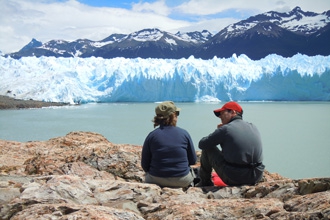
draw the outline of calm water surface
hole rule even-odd
[[[330,177],[330,102],[241,102],[244,112],[244,120],[254,123],[260,130],[264,146],[264,162],[268,171],[275,172],[290,178]],[[78,106],[54,108],[19,110],[0,110],[0,139],[20,141],[47,140],[54,137],[63,136],[72,131],[90,131],[99,133],[105,136],[110,142],[142,145],[146,136],[153,128],[152,120],[156,103],[111,103],[109,104],[89,104]],[[198,103],[175,103],[182,109],[177,125],[187,130],[192,137],[197,151],[198,149],[198,141],[203,137],[214,131],[220,120],[213,115],[213,110],[220,107],[223,103],[202,104]]]

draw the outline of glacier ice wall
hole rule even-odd
[[[208,60],[196,59],[192,57],[185,59],[130,59],[122,58],[106,59],[93,57],[89,58],[83,58],[25,57],[18,60],[10,58],[0,57],[0,95],[7,95],[22,99],[30,99],[48,101],[76,103],[99,102],[151,102],[167,100],[183,102],[224,101],[232,100],[243,101],[330,101],[330,56],[315,56],[311,57],[299,54],[289,58],[285,58],[275,55],[270,55],[263,59],[254,61],[243,55],[238,57],[234,54],[231,58],[225,59],[215,58]]]

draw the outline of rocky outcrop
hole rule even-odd
[[[140,165],[141,146],[114,144],[99,134],[88,132],[72,132],[65,136],[42,142],[28,142],[24,143],[0,140],[0,219],[330,219],[330,178],[321,178],[294,180],[282,177],[277,174],[265,173],[264,180],[255,186],[227,187],[191,187],[187,189],[160,188],[156,185],[143,183],[143,171]]]

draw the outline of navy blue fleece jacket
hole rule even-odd
[[[162,126],[162,125],[149,133],[144,142],[142,152],[141,165],[144,171],[154,176],[161,177],[178,177],[187,175],[190,169],[190,165],[194,165],[197,160],[196,154],[193,143],[189,134],[186,130],[175,126]]]

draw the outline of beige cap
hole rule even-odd
[[[171,114],[175,112],[179,112],[181,109],[176,107],[173,101],[167,101],[160,103],[155,109],[155,111],[156,115],[162,118],[168,118]]]

